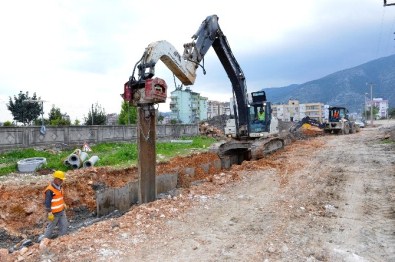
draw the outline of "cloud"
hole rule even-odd
[[[182,54],[183,44],[192,41],[191,37],[206,17],[216,13],[219,17],[219,23],[231,47],[247,78],[248,92],[266,87],[287,85],[312,80],[343,69],[394,53],[395,8],[385,8],[377,1],[359,0],[343,1],[339,0],[269,1],[212,1],[204,0],[194,3],[177,0],[144,2],[135,0],[119,0],[115,1],[93,0],[78,1],[40,0],[35,1],[22,0],[18,1],[3,1],[0,5],[0,30],[2,34],[0,45],[0,98],[7,99],[20,91],[35,92],[45,100],[44,108],[46,115],[53,104],[72,117],[82,119],[92,104],[99,103],[109,113],[120,112],[122,86],[132,73],[133,67],[140,58],[149,43],[160,40],[167,40]],[[206,75],[199,69],[197,78],[192,90],[215,100],[227,101],[232,94],[230,82],[214,51],[210,49],[205,58]],[[173,76],[165,66],[157,64],[157,76],[165,79],[169,85],[169,94],[174,89]],[[0,121],[10,120],[10,116],[4,102],[0,102]],[[160,106],[168,111],[168,104]]]

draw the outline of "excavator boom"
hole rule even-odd
[[[137,106],[155,102],[164,102],[166,98],[165,94],[167,87],[164,81],[160,79],[151,80],[155,75],[155,65],[160,59],[185,86],[194,84],[196,77],[196,71],[208,51],[212,46],[230,80],[235,101],[234,110],[235,118],[233,124],[237,141],[220,145],[219,156],[236,156],[239,163],[241,159],[250,159],[260,158],[283,147],[285,143],[280,139],[269,139],[268,134],[272,132],[271,126],[276,121],[271,121],[271,112],[270,103],[266,101],[266,96],[264,91],[252,93],[252,103],[248,104],[248,99],[245,75],[233,54],[229,44],[218,23],[218,16],[212,14],[204,20],[197,31],[192,37],[192,42],[184,44],[184,51],[182,55],[168,41],[160,41],[152,43],[147,47],[141,59],[136,65],[132,75],[124,87],[124,99]],[[259,108],[266,110],[267,120],[255,121],[254,116]],[[138,79],[134,79],[134,72],[137,66],[138,72]]]
[[[248,100],[245,76],[233,54],[225,36],[221,30],[218,23],[218,16],[214,15],[207,17],[202,23],[197,31],[192,37],[193,41],[189,43],[184,44],[184,51],[182,56],[168,41],[159,41],[152,43],[146,48],[138,67],[139,80],[131,79],[129,86],[136,89],[141,87],[141,82],[151,78],[155,75],[155,65],[160,60],[165,64],[184,85],[190,85],[194,84],[196,77],[196,71],[200,63],[203,59],[210,47],[213,47],[231,82],[234,95],[236,99],[237,105],[235,112],[237,121],[237,132],[239,137],[248,137],[248,113],[246,109],[248,105]]]

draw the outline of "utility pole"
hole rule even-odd
[[[372,91],[373,85],[372,83],[368,84],[370,85],[370,101],[371,99],[370,104],[371,108],[370,109],[371,125],[373,126],[373,98]]]
[[[365,93],[365,105],[364,110],[365,120],[366,122],[368,120],[367,116],[368,118],[367,113],[367,108],[368,110],[367,103],[368,97],[366,97],[370,94],[369,93]]]
[[[92,116],[91,121],[92,127],[94,122],[93,117],[93,103],[92,106],[92,113],[91,118]]]

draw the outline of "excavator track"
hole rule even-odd
[[[223,141],[215,144],[211,146],[210,151],[215,153],[220,157],[221,161],[229,161],[230,165],[235,164],[240,164],[245,160],[250,160],[251,158],[250,147],[251,149],[251,141],[244,141],[232,140],[230,141]]]
[[[261,139],[253,141],[251,145],[251,160],[255,160],[263,158],[268,155],[277,151],[284,148],[284,140],[280,138],[264,138],[266,139]]]
[[[222,161],[229,161],[229,165],[236,164],[241,164],[245,160],[255,160],[263,158],[268,155],[283,148],[284,146],[284,140],[280,138],[276,137],[277,138],[269,138],[247,141],[240,141],[234,140],[225,142],[225,141],[217,143],[210,148],[210,151],[217,153],[221,160]]]

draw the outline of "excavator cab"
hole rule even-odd
[[[329,122],[338,122],[342,119],[344,118],[348,118],[347,116],[347,112],[346,108],[342,107],[330,107],[329,110]]]
[[[271,103],[266,101],[266,95],[264,91],[260,91],[251,93],[252,103],[250,103],[248,108],[249,112],[249,131],[250,137],[259,137],[264,136],[264,133],[270,132],[271,108]]]

